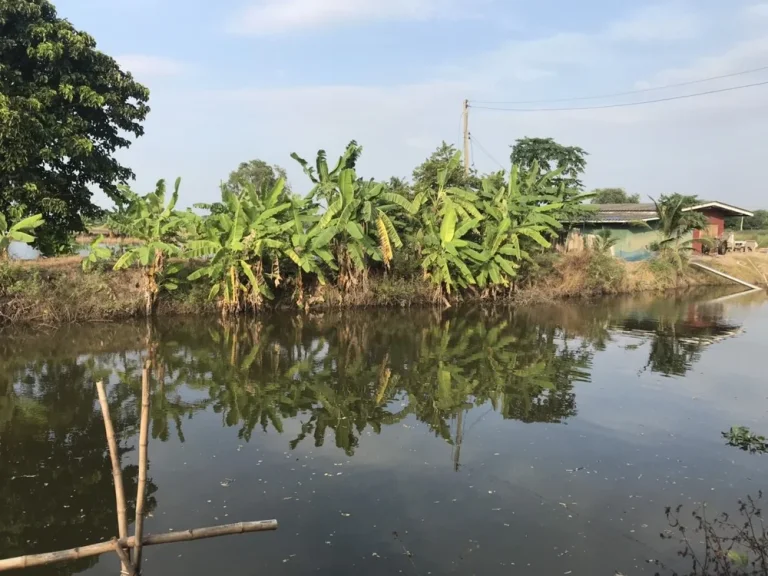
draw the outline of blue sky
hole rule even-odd
[[[610,93],[699,79],[768,65],[768,4],[752,0],[684,0],[649,2],[621,0],[538,0],[223,0],[217,3],[188,0],[58,0],[58,13],[95,37],[100,47],[151,89],[151,108],[145,135],[119,157],[137,173],[136,191],[148,191],[156,179],[182,177],[183,205],[216,199],[219,183],[241,161],[258,158],[286,167],[294,190],[308,189],[308,182],[289,155],[293,150],[310,159],[322,147],[334,158],[349,140],[356,139],[366,148],[358,172],[367,177],[407,176],[442,140],[459,144],[461,100],[534,100]],[[588,187],[621,186],[644,197],[677,191],[755,208],[768,206],[763,179],[753,173],[764,161],[768,134],[768,86],[649,106],[590,111],[515,113],[472,109],[469,121],[473,137],[493,158],[475,146],[473,162],[480,171],[492,171],[508,163],[509,147],[520,136],[550,136],[566,144],[583,146],[590,154],[585,182]],[[674,95],[768,80],[768,70],[758,73],[632,97],[573,103],[600,104]]]

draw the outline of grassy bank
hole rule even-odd
[[[115,271],[107,266],[84,274],[78,258],[66,258],[23,263],[0,263],[0,324],[24,323],[47,325],[121,320],[143,316],[145,303],[140,270],[134,269]],[[673,264],[660,259],[641,263],[630,263],[615,259],[606,254],[588,253],[561,255],[554,253],[542,254],[535,264],[527,264],[514,284],[507,291],[490,296],[472,289],[453,294],[452,303],[465,301],[547,302],[572,298],[598,297],[604,295],[663,291],[687,287],[722,284],[722,280],[688,266],[680,274]],[[308,308],[317,310],[348,307],[400,307],[442,305],[442,297],[433,285],[417,274],[404,275],[372,275],[352,293],[344,295],[332,284],[306,286]],[[186,314],[217,314],[217,306],[208,300],[208,287],[197,283],[181,282],[175,292],[160,292],[156,314],[163,316]],[[267,308],[295,309],[292,284],[286,283]],[[189,263],[187,274],[195,268]]]
[[[757,242],[759,247],[763,248],[768,247],[768,230],[746,230],[742,231],[735,231],[735,240],[752,240]]]

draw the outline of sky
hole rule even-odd
[[[150,113],[145,123],[145,134],[118,157],[136,173],[135,191],[149,192],[157,179],[182,177],[181,206],[218,199],[220,182],[241,162],[257,158],[285,167],[294,191],[307,191],[311,184],[290,155],[292,151],[312,161],[320,148],[334,160],[353,138],[365,147],[357,172],[367,178],[407,177],[443,140],[461,147],[461,109],[464,98],[476,103],[468,116],[473,143],[472,165],[482,173],[509,167],[510,144],[523,137],[552,137],[562,144],[580,146],[589,153],[584,182],[586,187],[621,187],[644,198],[677,192],[752,208],[768,208],[764,179],[754,173],[765,162],[768,145],[768,85],[636,107],[523,113],[480,109],[480,101],[537,101],[609,94],[678,83],[768,66],[768,3],[751,0],[579,0],[267,0],[57,0],[58,14],[95,37],[99,47],[150,89]],[[768,80],[768,70],[714,81],[622,97],[526,105],[530,107],[571,107],[622,103],[695,93]]]

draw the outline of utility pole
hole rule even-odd
[[[469,102],[466,98],[463,103],[463,135],[464,157],[464,170],[465,176],[469,177],[470,163],[469,115]]]

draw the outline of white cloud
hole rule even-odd
[[[768,60],[768,35],[738,42],[721,54],[699,58],[690,65],[684,68],[665,69],[656,74],[648,84],[657,86],[671,83],[695,80],[763,67]],[[757,77],[746,75],[740,78],[732,78],[726,83],[715,85],[707,84],[706,89],[718,88],[726,85],[745,84],[765,79],[765,75]]]
[[[160,77],[177,76],[185,72],[186,68],[185,64],[174,59],[156,56],[140,54],[127,54],[116,57],[116,60],[123,69],[130,72],[135,76],[139,78],[152,77]]]
[[[605,32],[605,36],[610,40],[622,42],[661,42],[687,40],[696,37],[702,29],[702,23],[698,15],[679,4],[666,4],[646,7],[637,11],[627,18],[612,23]]]
[[[333,27],[369,21],[393,21],[424,20],[440,16],[452,9],[455,0],[259,0],[239,14],[232,24],[232,31],[243,34],[270,35],[303,30]]]
[[[749,18],[754,17],[764,18],[768,18],[768,2],[764,3],[760,3],[747,6],[744,11],[744,15]]]

